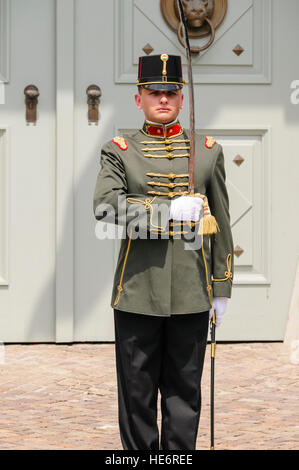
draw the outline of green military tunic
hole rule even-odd
[[[142,129],[134,134],[114,138],[103,146],[101,156],[101,168],[99,172],[94,193],[94,212],[96,219],[126,226],[126,236],[122,241],[114,278],[111,306],[119,310],[136,313],[160,316],[168,316],[172,314],[195,313],[210,310],[213,296],[230,297],[233,279],[233,243],[230,225],[229,202],[225,182],[224,158],[221,145],[215,142],[212,138],[196,135],[196,150],[194,184],[195,192],[207,195],[211,212],[218,224],[220,230],[214,235],[204,235],[196,249],[185,249],[192,245],[198,224],[168,220],[171,200],[188,192],[188,170],[190,143],[188,132],[182,129],[178,121],[174,124],[165,126],[146,123]],[[134,224],[138,215],[139,236],[137,236]],[[104,211],[102,206],[108,204],[113,210]],[[163,208],[165,216],[160,216]]]

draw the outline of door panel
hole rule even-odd
[[[271,0],[229,0],[227,14],[222,24],[216,29],[214,42],[208,50],[204,51],[199,56],[193,55],[193,75],[194,83],[270,83],[271,77]],[[115,75],[117,83],[136,83],[136,68],[138,61],[138,57],[144,53],[142,49],[146,44],[150,44],[153,49],[152,55],[162,50],[167,50],[169,54],[183,54],[183,64],[186,64],[183,48],[177,38],[177,34],[167,25],[160,11],[160,1],[149,2],[145,0],[115,0]],[[207,44],[207,37],[199,40],[191,39],[191,44],[202,45]],[[242,46],[243,51],[240,55],[236,55],[233,50],[238,45]]]
[[[46,0],[42,2],[38,0],[12,0],[8,2],[2,2],[1,9],[10,7],[10,15],[7,15],[5,28],[8,28],[10,41],[1,47],[9,56],[10,70],[5,73],[7,80],[5,87],[5,104],[0,105],[0,173],[1,177],[0,246],[0,340],[5,342],[48,341],[55,341],[55,306],[54,302],[55,268],[55,89],[55,35],[55,4],[53,0]],[[24,88],[31,83],[37,86],[40,92],[36,125],[27,126],[25,120]]]
[[[110,307],[110,300],[114,267],[114,258],[115,242],[111,240],[100,241],[95,237],[95,221],[93,213],[93,195],[95,184],[95,179],[100,168],[100,149],[104,142],[112,138],[116,134],[115,123],[117,113],[126,114],[125,100],[118,101],[123,92],[114,84],[113,75],[113,23],[114,13],[113,2],[99,2],[95,0],[89,1],[88,9],[84,0],[75,1],[75,75],[76,79],[75,98],[75,210],[75,261],[74,300],[74,339],[80,341],[113,340],[112,311]],[[98,125],[88,125],[87,112],[87,101],[86,88],[93,83],[101,87],[102,95],[99,109],[100,113]]]

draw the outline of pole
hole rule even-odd
[[[216,312],[214,309],[211,321],[211,373],[210,396],[210,450],[215,450],[214,441],[214,396],[215,374],[215,362],[216,340]]]
[[[194,195],[194,175],[195,153],[195,124],[194,101],[194,92],[193,81],[192,66],[191,53],[188,33],[187,26],[182,3],[181,0],[177,0],[180,16],[181,21],[183,28],[187,60],[188,68],[188,78],[189,100],[190,129],[190,146],[189,169],[189,194]]]

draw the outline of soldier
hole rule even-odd
[[[94,193],[94,212],[96,219],[125,226],[125,237],[122,241],[114,279],[111,305],[114,311],[116,359],[120,432],[123,448],[127,450],[172,450],[195,449],[201,406],[201,381],[210,315],[215,307],[218,326],[225,311],[227,299],[231,296],[233,276],[233,244],[230,226],[229,203],[225,182],[224,158],[222,148],[213,138],[196,135],[195,181],[195,195],[188,195],[188,162],[190,143],[188,132],[181,127],[178,116],[183,106],[182,88],[184,83],[180,56],[164,55],[139,57],[138,92],[135,96],[136,105],[145,115],[144,127],[132,135],[116,136],[102,147],[101,166]],[[199,195],[206,195],[211,213],[217,221],[217,233],[200,236],[200,244],[191,246],[197,234],[201,232],[203,199]],[[161,430],[160,437],[157,422],[157,404],[158,390],[161,395]]]

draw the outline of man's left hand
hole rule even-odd
[[[222,321],[222,318],[226,310],[228,297],[214,297],[213,300],[212,306],[209,312],[209,317],[211,321],[214,309],[216,312],[216,326],[219,327]]]

